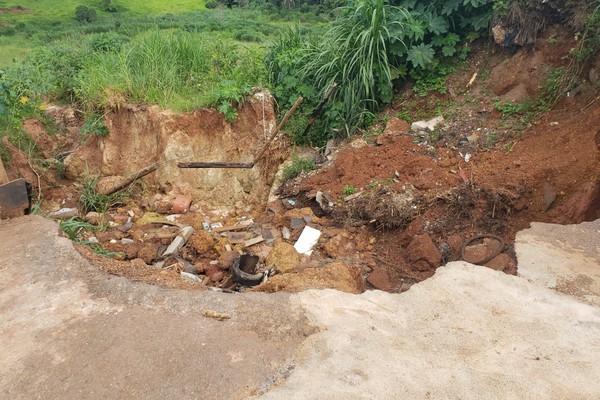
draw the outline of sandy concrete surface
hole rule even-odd
[[[232,295],[210,292],[191,292],[163,289],[104,274],[84,260],[66,239],[57,236],[57,224],[32,216],[0,223],[0,399],[239,399],[244,398],[289,399],[596,399],[600,397],[600,309],[528,279],[516,277],[461,262],[440,268],[434,277],[399,295],[375,291],[356,296],[331,290],[313,290],[294,295],[280,293]],[[231,314],[231,319],[219,321],[201,316],[205,309]]]
[[[550,288],[562,293],[576,297],[581,301],[600,306],[600,220],[573,225],[559,225],[540,223],[533,223],[529,229],[518,232],[516,240],[516,249],[518,260],[519,275],[538,285]]]
[[[91,265],[74,250],[70,241],[57,236],[58,224],[40,217],[29,216],[0,225],[0,389],[0,399],[193,399],[242,398],[263,391],[294,369],[294,355],[301,341],[313,331],[299,307],[291,304],[287,294],[268,295],[258,294],[235,296],[209,292],[189,292],[163,289],[104,274]],[[231,314],[231,320],[219,321],[201,316],[204,309]]]

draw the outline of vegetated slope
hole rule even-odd
[[[546,113],[531,115],[519,108],[533,107],[535,93],[528,101],[500,103],[500,99],[515,94],[511,89],[517,86],[522,76],[552,83],[552,72],[564,62],[564,54],[570,47],[568,32],[554,28],[541,36],[535,46],[520,50],[515,55],[495,49],[491,55],[482,47],[464,70],[450,77],[448,94],[405,99],[384,113],[391,118],[385,131],[368,144],[342,147],[331,164],[286,188],[286,194],[295,195],[301,203],[310,202],[317,191],[330,192],[335,200],[343,198],[346,188],[351,187],[362,195],[348,202],[340,200],[338,210],[334,215],[340,225],[352,231],[358,226],[369,226],[378,230],[374,253],[381,263],[375,268],[382,287],[397,288],[404,279],[420,281],[434,274],[436,268],[422,268],[410,258],[410,242],[418,235],[428,235],[447,261],[459,258],[461,245],[473,235],[492,234],[500,236],[507,245],[511,244],[517,231],[526,228],[533,221],[569,224],[600,218],[600,109],[598,105],[598,83],[580,77],[577,87],[563,100]],[[421,117],[431,118],[440,110],[447,118],[434,132],[409,132],[407,123],[401,123],[393,115],[407,116],[423,110]],[[405,215],[397,214],[404,209],[379,207],[395,197],[408,200],[413,208]],[[482,75],[471,88],[467,84],[476,71]],[[514,273],[509,264],[492,267]],[[586,77],[591,65],[599,65],[597,60],[584,69]],[[436,110],[438,104],[444,104],[444,109]],[[485,65],[485,60],[491,60],[493,65]],[[498,82],[499,75],[507,82]],[[563,45],[553,44],[555,39]],[[395,224],[396,229],[386,229]]]
[[[12,1],[0,1],[0,8],[8,10],[0,15],[0,21],[9,21],[24,22],[34,20],[64,20],[73,19],[76,6],[83,5],[94,8],[101,14],[110,14],[101,10],[101,1],[91,0],[63,0],[59,2],[52,0],[26,0]],[[171,1],[149,0],[113,0],[113,3],[120,12],[125,11],[134,15],[150,15],[164,13],[177,13],[204,9],[204,0],[183,0]],[[10,12],[10,10],[14,10],[18,6],[21,8],[16,11]]]

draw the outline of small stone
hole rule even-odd
[[[294,217],[290,219],[290,228],[293,230],[297,230],[303,228],[306,224],[304,218],[302,218]]]
[[[143,259],[139,258],[134,258],[136,259],[131,260],[131,266],[134,268],[147,268],[148,266]]]
[[[202,280],[197,276],[191,273],[185,272],[184,271],[180,272],[180,274],[182,277],[183,278],[193,281],[197,283],[202,283]]]
[[[85,215],[84,220],[89,223],[95,225],[100,225],[102,222],[103,218],[102,214],[95,212],[90,212]]]
[[[123,215],[119,214],[112,214],[111,217],[112,221],[120,225],[123,225],[127,223],[130,219],[130,218],[127,214]]]
[[[99,243],[98,237],[97,239],[95,236],[92,236],[88,238],[88,241],[92,243],[96,243],[95,244]]]
[[[177,236],[171,243],[167,249],[165,251],[162,256],[165,257],[174,255],[178,254],[179,250],[185,245],[185,239],[181,236]]]
[[[111,239],[110,242],[112,244],[116,244],[117,242],[117,240],[113,239]]]
[[[138,257],[142,259],[147,263],[145,264],[152,264],[158,257],[158,253],[156,245],[149,243],[147,244],[146,244],[140,249],[138,253]]]
[[[175,214],[183,214],[187,213],[190,207],[192,200],[193,199],[189,196],[185,195],[177,195],[173,201],[171,206],[170,213]]]
[[[281,233],[282,231],[282,237],[287,240],[289,240],[291,236],[291,233],[287,227],[283,227]]]
[[[80,214],[76,208],[63,208],[59,210],[48,215],[52,218],[55,219],[67,219],[75,217],[76,217]]]
[[[123,238],[122,240],[121,238],[121,243],[124,245],[130,245],[135,243],[135,241],[131,239],[127,238]]]

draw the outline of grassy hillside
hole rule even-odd
[[[75,8],[80,5],[84,5],[95,8],[100,15],[105,14],[110,14],[101,11],[101,0],[62,0],[58,2],[55,0],[10,0],[8,1],[0,1],[0,8],[6,10],[10,10],[17,6],[23,7],[27,10],[23,12],[10,13],[6,12],[0,15],[0,21],[23,22],[38,20],[51,21],[73,19]],[[136,15],[153,15],[165,13],[178,13],[205,9],[203,0],[174,0],[170,1],[156,0],[114,0],[113,3],[120,12],[125,12]]]

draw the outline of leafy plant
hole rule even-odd
[[[82,234],[87,231],[95,232],[102,229],[102,227],[96,226],[80,220],[75,217],[73,217],[67,220],[62,220],[59,224],[60,229],[66,234],[68,238],[77,244],[84,245],[90,247],[95,254],[110,258],[117,256],[120,253],[114,252],[110,252],[108,251],[98,244],[83,239]]]
[[[102,136],[107,136],[109,133],[109,131],[105,124],[103,119],[105,115],[100,115],[96,113],[91,113],[84,118],[84,123],[80,129],[82,133],[87,136],[89,135]]]
[[[343,197],[346,197],[354,194],[358,191],[357,190],[354,186],[348,184],[344,186],[343,189],[342,193]]]
[[[283,171],[283,176],[285,180],[293,179],[299,175],[304,172],[309,172],[315,170],[316,168],[314,161],[309,158],[301,157],[295,157],[290,165],[285,167]]]

